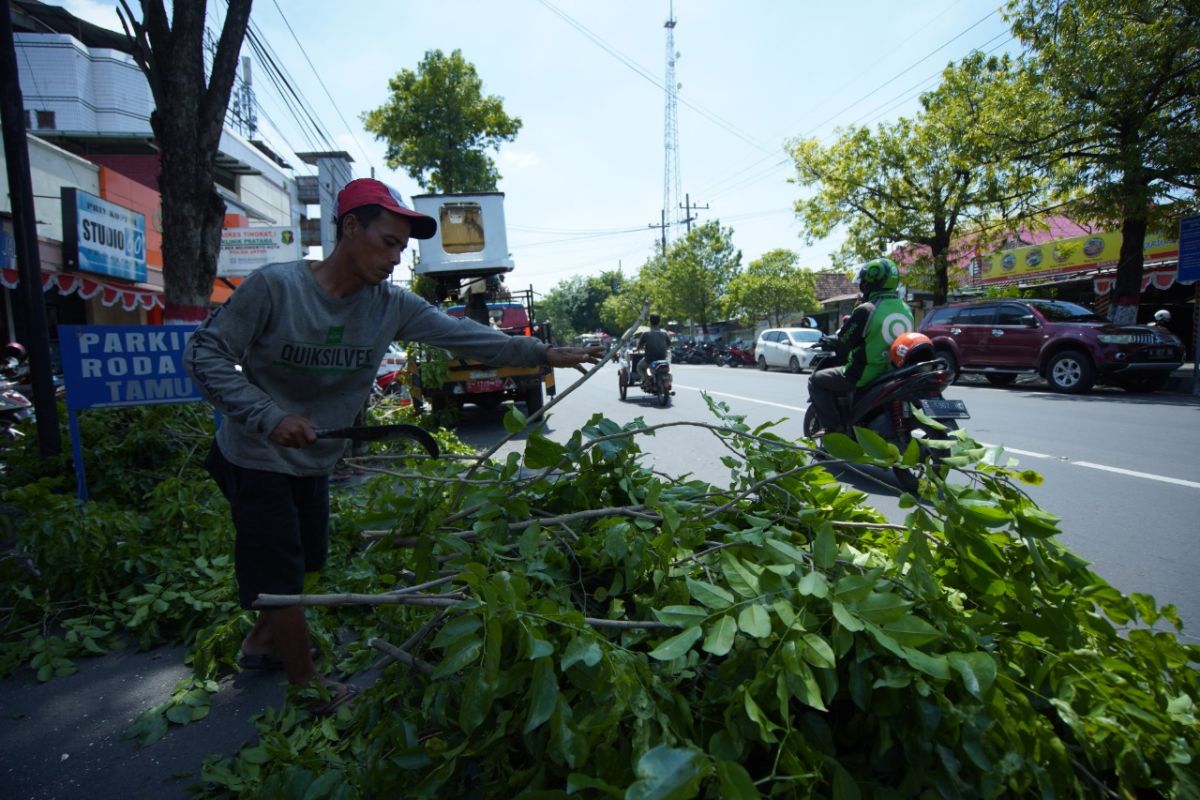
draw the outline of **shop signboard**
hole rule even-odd
[[[64,267],[134,282],[145,282],[147,275],[145,215],[72,187],[64,187],[61,194],[64,237],[63,255]]]
[[[270,263],[293,261],[301,259],[301,247],[298,234],[293,227],[235,227],[222,230],[222,242],[218,260],[217,276],[222,277],[243,277]]]
[[[1200,216],[1190,216],[1182,219],[1180,223],[1178,279],[1181,284],[1200,280]]]
[[[79,497],[82,501],[87,499],[80,438],[76,412],[96,408],[192,402],[203,400],[183,368],[183,351],[194,327],[187,325],[165,325],[161,326],[59,325],[58,332],[69,425],[75,458]]]
[[[1123,235],[1119,232],[1107,232],[1064,239],[1000,251],[985,259],[982,280],[986,283],[1016,278],[1040,277],[1117,266]],[[1179,255],[1180,243],[1172,238],[1148,233],[1144,247],[1144,258],[1147,263],[1175,258]]]

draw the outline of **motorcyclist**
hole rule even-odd
[[[838,332],[838,353],[846,353],[844,366],[818,370],[809,379],[809,394],[824,432],[844,431],[845,425],[838,408],[838,397],[851,394],[855,389],[873,381],[889,368],[889,347],[896,337],[915,328],[912,310],[898,295],[899,267],[889,258],[879,258],[868,262],[861,267],[856,278],[862,300]]]
[[[659,327],[660,317],[657,313],[649,316],[650,329],[642,333],[638,340],[637,349],[643,352],[637,367],[644,383],[650,381],[650,365],[655,361],[666,360],[670,344],[668,334]]]
[[[1160,309],[1154,313],[1152,326],[1163,332],[1170,332],[1169,323],[1171,319],[1171,315],[1169,311],[1165,309]]]

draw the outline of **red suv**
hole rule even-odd
[[[1116,325],[1077,304],[1056,300],[1006,299],[952,304],[934,310],[922,322],[919,329],[933,340],[939,356],[948,361],[952,374],[967,373],[983,374],[992,385],[1005,386],[1023,374],[1042,375],[1056,391],[1079,393],[1088,391],[1095,383],[1115,384],[1131,392],[1150,392],[1165,385],[1172,370],[1182,365],[1184,350],[1179,338],[1143,325]]]

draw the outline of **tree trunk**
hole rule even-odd
[[[241,47],[247,28],[252,0],[229,0],[210,74],[206,80],[204,52],[204,3],[175,2],[169,19],[161,0],[141,0],[142,21],[135,21],[125,0],[121,0],[122,20],[133,41],[135,57],[150,83],[156,108],[150,120],[161,155],[160,189],[163,221],[163,270],[167,323],[192,323],[203,319],[208,310],[224,222],[225,204],[214,187],[215,161]]]
[[[935,234],[930,244],[934,276],[933,303],[935,307],[945,304],[948,298],[948,253],[950,246],[950,236],[944,224],[939,219],[935,224]]]
[[[1135,324],[1139,307],[1144,263],[1144,248],[1147,229],[1147,221],[1144,215],[1127,216],[1122,223],[1122,242],[1118,259],[1117,276],[1111,296],[1109,315],[1110,320],[1118,324]]]

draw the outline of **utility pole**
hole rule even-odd
[[[686,225],[686,233],[690,234],[691,230],[691,224],[696,218],[692,216],[692,210],[707,210],[710,208],[707,204],[703,206],[697,205],[694,206],[690,204],[690,195],[685,193],[685,204],[680,207],[685,209],[685,216],[683,221]]]
[[[666,232],[668,225],[666,218],[666,212],[664,208],[661,214],[661,222],[658,224],[648,224],[647,228],[656,228],[660,229],[661,235],[661,245],[663,258],[665,259],[667,254],[667,249]]]
[[[663,26],[666,32],[665,100],[664,113],[664,159],[663,208],[672,214],[673,229],[671,234],[674,239],[677,235],[679,219],[677,205],[681,187],[681,181],[679,159],[679,141],[677,108],[679,84],[676,77],[676,63],[681,54],[675,50],[674,31],[677,21],[674,15],[672,1],[669,7],[669,17]],[[664,228],[664,236],[668,229]]]
[[[37,240],[36,217],[24,118],[23,99],[20,88],[9,0],[0,0],[0,116],[13,218],[14,237],[19,280],[19,298],[23,306],[26,328],[26,348],[29,359],[31,384],[40,452],[43,457],[58,455],[61,451],[58,418],[51,373],[51,361]]]

